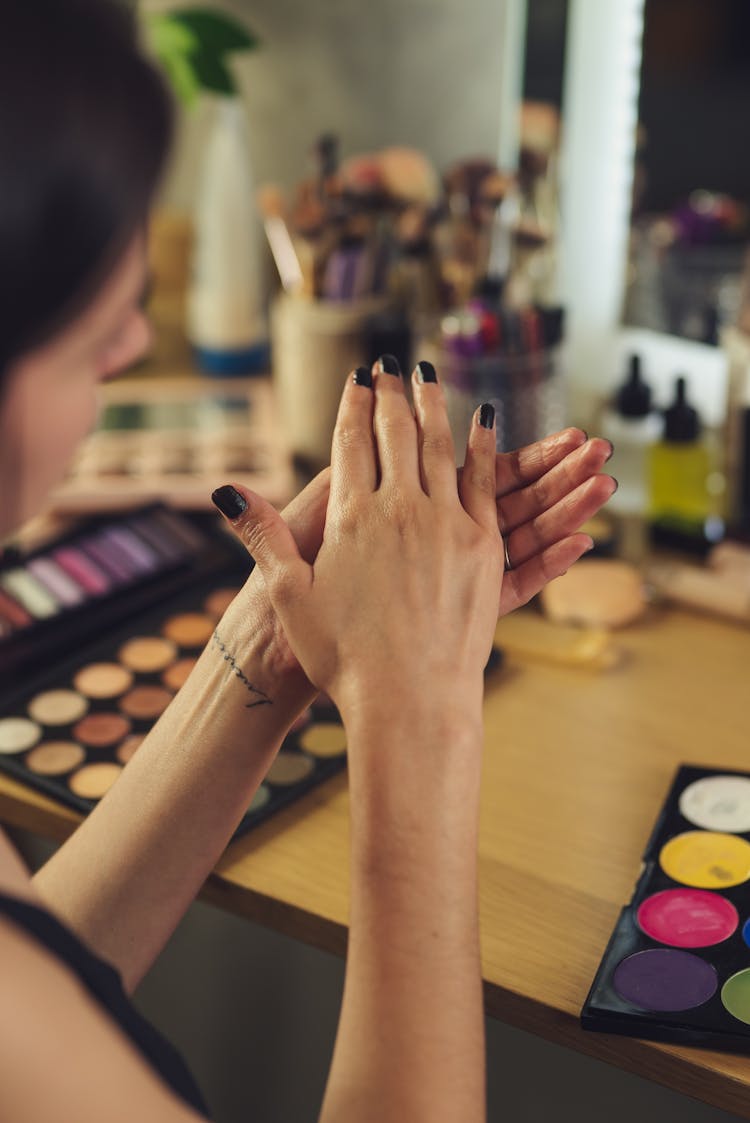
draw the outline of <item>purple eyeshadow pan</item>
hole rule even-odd
[[[153,549],[129,529],[122,527],[111,527],[106,530],[103,535],[112,546],[123,554],[132,564],[139,574],[149,575],[159,566],[159,558]]]
[[[641,1010],[657,1012],[672,1012],[692,1009],[708,1001],[718,988],[717,972],[711,964],[691,953],[676,949],[649,949],[631,955],[619,964],[613,975],[613,986],[619,996]]]
[[[170,563],[181,561],[185,557],[187,552],[183,543],[167,533],[149,516],[144,515],[130,520],[130,525],[142,540],[156,551],[160,558]]]
[[[155,511],[151,517],[158,526],[162,533],[169,534],[171,538],[181,543],[192,553],[202,550],[205,544],[200,533],[184,519],[172,511],[165,509]]]
[[[129,582],[136,574],[135,567],[125,559],[118,549],[106,539],[105,535],[101,534],[83,539],[80,544],[82,550],[88,555],[118,583]]]

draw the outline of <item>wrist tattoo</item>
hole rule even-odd
[[[272,704],[270,697],[263,691],[251,683],[238,664],[236,659],[228,649],[216,630],[212,638],[212,642],[236,676],[249,692],[256,697],[245,705],[247,709],[262,705]]]

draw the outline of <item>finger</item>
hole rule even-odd
[[[401,488],[421,488],[418,453],[417,427],[405,394],[400,367],[395,357],[391,355],[382,355],[374,365],[375,406],[373,424],[377,448],[381,480],[381,484],[398,483]]]
[[[314,562],[322,543],[326,512],[330,491],[330,468],[325,468],[286,506],[280,514],[291,530],[301,556],[310,564]]]
[[[611,442],[600,438],[593,438],[570,452],[542,476],[526,486],[498,497],[497,510],[501,533],[505,534],[554,506],[588,479],[600,472],[612,453]]]
[[[285,607],[309,588],[312,578],[312,568],[301,558],[291,531],[280,515],[268,501],[247,489],[232,485],[224,485],[213,492],[212,501],[231,523],[232,529],[248,550],[262,575],[275,609],[281,613]]]
[[[340,402],[332,443],[331,466],[331,494],[333,502],[338,504],[351,494],[371,493],[377,486],[378,467],[373,425],[374,395],[371,371],[365,367],[358,367],[347,378]]]
[[[517,567],[505,572],[501,587],[499,613],[500,617],[527,603],[534,596],[549,582],[567,571],[579,558],[593,547],[593,540],[586,534],[578,533],[556,542]]]
[[[457,495],[455,451],[442,388],[438,383],[434,366],[426,361],[420,361],[412,374],[413,397],[415,409],[421,477],[423,489],[428,495],[449,497],[455,499]],[[493,446],[492,487],[494,503],[494,450]]]
[[[496,466],[496,489],[498,497],[534,482],[546,473],[571,452],[586,441],[587,435],[583,430],[576,428],[568,428],[544,438],[520,449],[497,455]]]
[[[470,427],[463,473],[460,480],[459,493],[462,505],[470,516],[482,527],[497,532],[497,516],[495,496],[495,461],[496,447],[495,408],[486,402],[475,413]]]
[[[599,474],[586,480],[552,507],[504,536],[511,564],[515,570],[526,561],[578,530],[582,524],[592,517],[611,496],[617,488],[617,482],[610,476]]]

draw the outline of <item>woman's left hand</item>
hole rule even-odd
[[[609,440],[588,437],[580,428],[568,428],[515,451],[497,454],[495,461],[495,488],[498,523],[511,565],[502,584],[499,611],[501,617],[526,603],[550,581],[564,573],[592,544],[590,537],[578,529],[598,512],[616,490],[616,481],[601,471],[613,451]],[[331,471],[326,467],[282,512],[303,558],[312,564],[322,542]],[[241,518],[233,526],[241,538]],[[459,468],[459,493],[465,468]]]
[[[498,523],[505,545],[507,567],[502,586],[499,611],[500,617],[525,604],[550,581],[566,572],[594,544],[589,535],[579,529],[600,510],[617,488],[617,481],[602,471],[613,452],[609,440],[595,437],[590,439],[582,429],[568,428],[515,451],[497,454],[495,465],[495,488]]]

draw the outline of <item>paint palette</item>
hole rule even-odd
[[[188,516],[156,506],[112,520],[89,522],[63,544],[57,543],[0,573],[0,588],[13,589],[13,628],[0,648],[21,637],[34,655],[21,675],[14,664],[14,689],[0,700],[0,768],[84,814],[111,788],[151,727],[184,683],[219,620],[247,577],[251,563],[244,549],[224,531],[218,516]],[[239,835],[345,767],[347,742],[336,710],[329,704],[317,703],[297,720],[235,833]],[[63,575],[76,591],[76,599],[62,600]],[[95,573],[103,575],[97,583],[89,578]],[[33,564],[43,558],[48,568]]]
[[[646,849],[642,870],[631,901],[622,911],[582,1011],[580,1020],[585,1029],[685,1044],[697,1044],[730,1051],[750,1052],[750,773],[683,766],[678,771]]]

